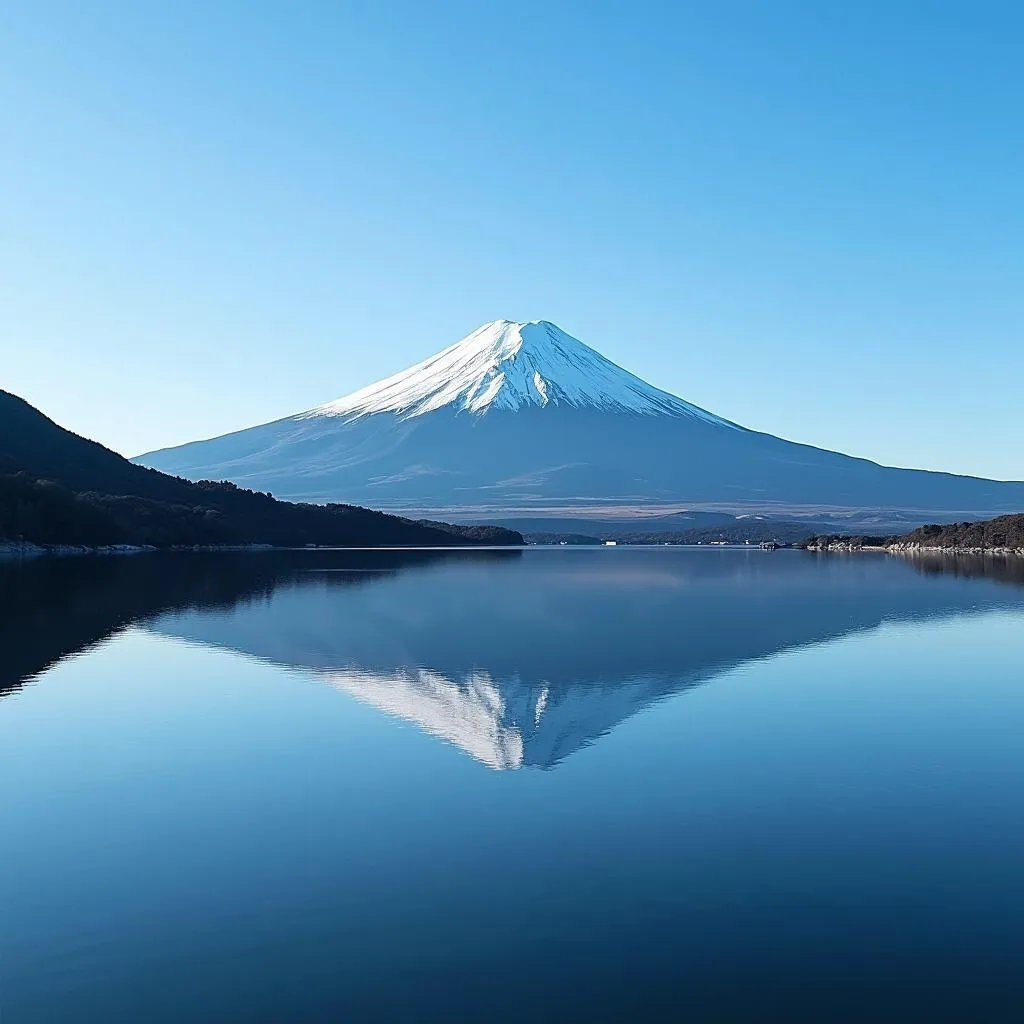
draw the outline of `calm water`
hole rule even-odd
[[[617,549],[445,554],[318,553],[51,560],[0,568],[0,1021],[23,1022],[532,1020],[1019,1021],[1024,1012],[1024,567],[958,561],[920,566],[880,556],[820,557],[788,552]]]

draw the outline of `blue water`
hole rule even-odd
[[[484,554],[319,553],[40,561],[1,569],[0,770],[0,1016],[4,1024],[44,1021],[394,1021],[421,1020],[1024,1021],[1024,591],[1014,564],[952,561],[919,565],[883,556],[824,557],[788,552],[616,548]]]

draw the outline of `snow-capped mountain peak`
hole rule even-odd
[[[446,350],[398,374],[306,413],[307,417],[339,416],[349,420],[376,413],[393,413],[407,419],[445,408],[477,415],[493,410],[517,410],[529,407],[567,406],[641,415],[686,416],[729,427],[731,423],[646,383],[547,321],[517,322],[498,320],[484,325]]]
[[[224,480],[293,500],[339,502],[434,515],[537,515],[590,508],[604,516],[610,508],[730,508],[746,502],[745,512],[778,514],[780,507],[906,509],[915,517],[949,509],[985,517],[1024,506],[1024,484],[894,469],[738,427],[641,380],[549,323],[499,321],[485,325],[427,361],[338,401],[240,431],[139,456],[140,464],[195,480]]]

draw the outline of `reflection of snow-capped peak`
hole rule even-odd
[[[347,419],[383,412],[413,417],[447,407],[477,415],[492,409],[515,410],[525,407],[567,406],[646,415],[686,416],[725,426],[734,425],[646,383],[547,321],[520,323],[501,320],[484,325],[446,350],[404,371],[345,397],[310,411],[306,417],[338,416]]]
[[[524,752],[523,737],[514,722],[508,721],[507,708],[496,686],[485,672],[475,672],[467,676],[460,685],[438,673],[424,668],[406,668],[387,674],[373,673],[357,670],[325,673],[324,678],[334,686],[388,713],[416,723],[430,733],[455,744],[486,765],[499,770],[518,768],[523,764]]]
[[[666,691],[664,680],[640,678],[609,685],[578,683],[553,689],[548,684],[530,685],[517,677],[499,680],[478,669],[456,678],[426,668],[404,667],[385,671],[369,671],[357,668],[321,671],[317,676],[361,701],[418,726],[433,735],[453,743],[485,765],[498,770],[516,769],[527,765],[551,768],[567,755],[583,747]]]

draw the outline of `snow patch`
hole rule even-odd
[[[496,770],[518,769],[524,764],[524,745],[522,733],[507,718],[507,710],[498,685],[486,671],[475,671],[459,681],[428,669],[404,667],[389,673],[376,673],[354,669],[323,673],[330,684],[387,713],[415,723],[430,733],[459,746],[477,760]]]
[[[339,417],[349,420],[385,412],[411,418],[449,407],[479,416],[493,409],[514,411],[527,407],[558,407],[587,408],[634,415],[686,417],[733,429],[742,428],[643,381],[545,320],[523,323],[502,320],[486,324],[446,350],[402,372],[342,398],[304,413],[300,418]]]
[[[549,695],[549,687],[545,685],[537,701],[535,709],[535,715],[534,722],[535,726],[539,726],[542,717],[547,706]]]

